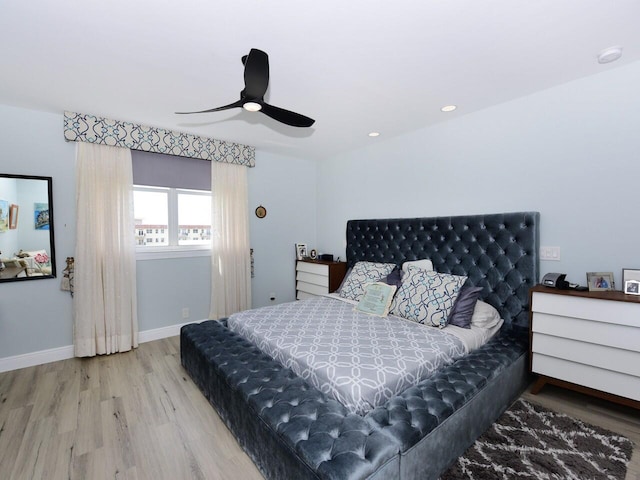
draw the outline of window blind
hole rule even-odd
[[[132,150],[133,182],[136,185],[156,186],[211,191],[211,161],[199,159],[136,150]]]

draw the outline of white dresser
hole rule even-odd
[[[338,289],[346,273],[346,262],[332,262],[308,260],[300,260],[296,262],[296,299],[302,299],[324,294],[331,293]]]
[[[547,382],[587,393],[640,409],[640,297],[625,294],[621,292],[579,292],[553,289],[537,285],[531,292],[531,372],[541,375],[532,390],[535,395]]]

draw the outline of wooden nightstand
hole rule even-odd
[[[569,290],[559,290],[536,285],[531,291],[530,308],[530,371],[540,376],[531,391],[537,394],[546,382],[596,396],[625,405],[640,409],[640,297],[626,294],[618,291],[594,292],[580,292]]]
[[[331,262],[316,260],[298,260],[296,263],[296,298],[298,300],[315,296],[334,292],[338,289],[346,273],[346,262]]]

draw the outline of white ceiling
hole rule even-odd
[[[320,159],[478,110],[566,82],[640,60],[640,0],[397,0],[393,1],[281,0],[127,0],[3,0],[0,4],[0,104],[59,113],[66,110],[99,115],[252,145],[263,151],[303,158]],[[249,113],[241,109],[180,117],[172,112],[208,109],[236,101],[244,85],[241,59],[253,47],[269,53],[271,78],[267,102],[315,118],[315,126],[304,129],[282,125],[260,113]],[[625,48],[621,59],[611,64],[597,64],[597,53],[616,44]],[[445,115],[439,108],[455,103],[459,110]],[[366,135],[371,131],[382,132],[375,140]]]

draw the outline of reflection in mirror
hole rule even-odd
[[[56,277],[55,258],[52,189],[52,177],[47,177],[0,174],[0,282],[17,281],[36,279],[52,278]]]

